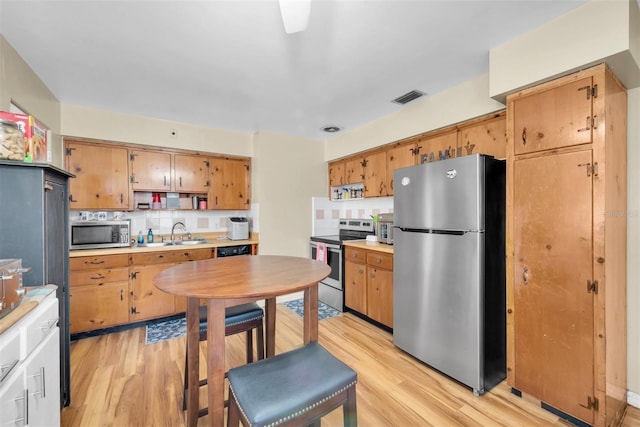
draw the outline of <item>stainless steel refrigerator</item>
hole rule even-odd
[[[393,337],[395,345],[434,368],[473,389],[474,394],[480,395],[504,379],[506,370],[505,229],[505,162],[483,155],[476,154],[399,169],[394,172],[394,310]]]

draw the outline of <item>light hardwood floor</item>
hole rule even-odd
[[[319,343],[358,372],[357,396],[358,424],[363,427],[396,426],[567,426],[571,425],[539,407],[537,403],[514,396],[504,382],[481,397],[474,397],[470,390],[436,372],[394,347],[391,335],[350,314],[319,321]],[[71,350],[71,405],[62,411],[62,426],[185,426],[182,399],[185,337],[145,346],[145,327],[125,331],[74,341]],[[302,344],[302,319],[278,303],[276,353],[286,351]],[[227,361],[230,367],[244,362],[244,334],[227,338]],[[322,426],[342,426],[342,410],[338,409],[322,419]],[[640,410],[629,407],[623,426],[640,426]],[[201,368],[206,345],[204,341],[201,345]],[[204,386],[201,393],[201,406],[206,404]],[[199,426],[207,425],[207,416],[199,419]],[[206,375],[202,368],[201,377]]]

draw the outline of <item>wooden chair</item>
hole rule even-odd
[[[254,358],[253,351],[253,337],[252,333],[254,329],[256,330],[257,352],[258,361],[264,359],[264,336],[263,327],[264,311],[257,303],[250,303],[226,308],[225,315],[225,335],[228,336],[246,332],[246,363],[252,363]],[[207,306],[201,306],[199,314],[200,318],[200,330],[199,341],[207,341]],[[183,410],[186,410],[186,405],[188,389],[187,372],[187,364],[188,356],[185,352],[185,372],[184,379]],[[199,409],[199,418],[208,414],[208,408]],[[199,387],[203,386],[207,384],[207,379],[199,380]],[[229,405],[226,400],[225,405]]]
[[[315,341],[300,348],[250,364],[231,369],[228,373],[229,387],[229,407],[226,427],[237,427],[239,422],[246,426],[300,426],[313,425],[320,426],[321,417],[342,405],[344,426],[357,427],[356,391],[357,373],[331,354]]]

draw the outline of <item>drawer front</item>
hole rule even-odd
[[[351,247],[346,247],[345,254],[345,261],[349,261],[353,262],[364,263],[366,262],[366,251],[362,249],[359,249]]]
[[[1,385],[11,372],[18,364],[21,359],[20,356],[20,339],[19,328],[11,328],[0,336],[0,356],[0,383]]]
[[[126,266],[122,268],[89,270],[73,271],[70,272],[70,286],[99,285],[116,282],[128,281],[129,275],[129,270]]]
[[[87,257],[71,257],[69,261],[70,263],[70,270],[97,269],[106,269],[116,267],[124,267],[128,266],[128,254],[118,254],[116,255],[110,255]]]
[[[205,259],[211,258],[212,253],[212,249],[185,249],[183,250],[176,250],[157,252],[151,252],[135,254],[131,254],[131,265],[134,266],[181,262]]]
[[[393,255],[374,251],[367,252],[367,264],[374,267],[392,270],[393,268]]]
[[[34,349],[57,325],[59,316],[58,307],[58,298],[54,298],[43,301],[36,309],[38,313],[21,327],[21,336],[22,340],[21,345],[21,357],[26,358]]]

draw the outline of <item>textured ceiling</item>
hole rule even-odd
[[[0,0],[0,32],[62,103],[94,107],[107,110],[245,132],[271,131],[325,140],[332,136],[320,130],[325,125],[339,125],[346,131],[403,108],[390,101],[414,88],[431,95],[488,72],[489,50],[585,3],[577,0],[449,0],[445,1],[359,0],[312,0],[309,27],[305,32],[285,34],[277,0],[248,1],[150,1],[47,0],[43,1]]]

